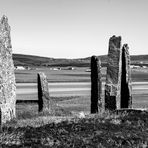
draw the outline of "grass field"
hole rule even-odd
[[[0,142],[2,147],[10,147],[21,148],[19,147],[28,148],[47,148],[45,147],[52,148],[72,148],[70,147],[77,148],[119,148],[121,147],[126,148],[146,148],[148,145],[148,112],[134,111],[130,111],[132,112],[114,113],[104,112],[104,113],[93,115],[85,115],[84,117],[60,116],[42,116],[34,117],[26,119],[22,119],[8,123],[3,128],[3,133],[0,133]]]
[[[37,80],[37,73],[41,71],[43,72],[47,75],[49,83],[54,82],[52,83],[59,82],[90,82],[90,72],[86,72],[87,67],[83,67],[81,68],[77,67],[73,70],[51,70],[48,68],[43,68],[35,70],[19,70],[15,71],[16,75],[16,79],[17,83],[21,82],[29,82],[27,83],[36,82]],[[90,94],[87,96],[77,96],[77,94],[76,93],[75,97],[71,97],[70,96],[68,97],[72,99],[67,101],[67,98],[64,102],[63,100],[59,102],[60,105],[65,107],[65,109],[67,105],[68,110],[75,110],[73,109],[80,111],[89,111],[90,105]],[[135,82],[140,81],[144,81],[142,82],[148,81],[148,69],[132,69],[132,81]],[[139,108],[143,107],[144,108],[148,107],[148,100],[147,102],[146,97],[144,94],[140,96],[138,95],[134,95],[133,100],[133,107]],[[37,100],[37,94],[33,94],[29,95],[30,94],[24,94],[16,96],[22,100]],[[107,68],[102,68],[103,81],[105,81],[106,69]],[[102,91],[103,95],[105,94]],[[61,98],[62,96],[61,97],[57,97],[57,98]],[[71,86],[68,87],[71,88]],[[73,107],[72,105],[73,103]]]
[[[15,72],[16,78],[16,82],[19,83],[27,82],[28,83],[37,82],[37,73],[40,72],[44,72],[48,78],[48,81],[51,82],[80,82],[78,81],[83,82],[91,81],[90,80],[90,74],[89,72],[85,72],[85,70],[88,68],[77,68],[74,70],[51,70],[48,68],[39,68],[41,69],[33,70],[16,70]]]
[[[90,67],[75,67],[75,69],[73,70],[67,70],[63,68],[63,70],[51,70],[48,68],[39,68],[35,70],[17,70],[15,71],[16,81],[18,83],[36,83],[37,81],[37,73],[39,72],[43,72],[47,75],[48,81],[49,82],[90,82],[90,72],[86,72],[86,70]],[[148,69],[144,69],[141,68],[137,69],[132,69],[131,77],[133,82],[138,81],[148,81]],[[107,79],[105,78],[106,72],[106,68],[103,67],[101,73],[102,71],[103,80]]]
[[[49,83],[50,82],[75,82],[90,82],[90,72],[86,72],[86,69],[89,69],[84,67],[85,68],[76,68],[73,70],[51,70],[47,68],[34,70],[18,70],[14,73],[16,73],[16,81],[19,82],[26,82],[30,83],[32,82],[36,82],[37,74],[40,71],[45,72],[46,76],[47,75]],[[64,97],[52,97],[53,98],[56,100],[59,105],[69,111],[82,111],[89,112],[90,110],[90,94],[86,96],[77,96],[77,93],[76,95]],[[132,79],[133,83],[135,81],[148,81],[148,69],[133,69],[132,72]],[[145,95],[144,94],[142,95],[134,95],[133,98],[133,107],[136,108],[147,108],[148,106],[148,100],[147,100]],[[37,100],[37,94],[21,94],[23,95],[18,95],[17,98],[19,98],[22,100]],[[106,70],[106,68],[102,68],[103,81],[105,80]],[[102,95],[104,95],[104,94],[102,91]],[[71,86],[68,87],[71,88]],[[65,101],[64,99],[65,97]]]
[[[56,111],[53,113],[38,113],[38,105],[36,101],[31,103],[18,103],[16,106],[17,119],[14,120],[3,125],[3,131],[0,135],[0,143],[2,147],[22,147],[26,148],[30,147],[37,148],[47,147],[56,148],[70,148],[68,147],[81,148],[79,147],[88,148],[123,147],[127,148],[134,147],[148,147],[148,112],[139,112],[135,111],[128,113],[129,112],[117,113],[111,113],[107,112],[101,113],[94,115],[90,115],[90,95],[86,96],[76,96],[54,97],[50,98],[55,101],[57,105]],[[63,70],[55,71],[47,69],[41,69],[26,71],[15,71],[17,83],[24,83],[22,82],[32,83],[32,82],[36,83],[37,79],[37,73],[41,71],[47,75],[49,82],[90,82],[90,72],[84,71],[88,68],[77,68],[74,70]],[[135,68],[132,72],[132,81],[148,81],[148,74],[146,69],[142,69],[136,70]],[[134,96],[133,103],[133,107],[138,108],[148,108],[148,102],[144,94]],[[36,100],[38,94],[32,95],[27,94],[19,96],[24,98],[24,100]],[[102,68],[103,80],[105,80],[106,69]]]

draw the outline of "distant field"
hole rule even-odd
[[[83,82],[91,81],[90,80],[90,72],[86,72],[84,71],[88,68],[77,68],[73,70],[51,70],[48,68],[39,68],[41,69],[33,70],[16,70],[15,72],[16,78],[16,82],[19,83],[27,82],[29,83],[33,82],[37,82],[37,73],[39,72],[43,72],[45,73],[47,77],[49,82],[80,82],[78,81]]]
[[[90,82],[90,72],[86,72],[86,70],[89,68],[85,67],[77,67],[73,70],[51,70],[48,68],[42,68],[35,70],[17,70],[15,71],[16,81],[18,83],[36,83],[37,81],[37,73],[39,72],[43,72],[47,75],[48,81],[49,82]],[[148,81],[148,69],[143,69],[139,68],[141,69],[133,69],[132,72],[132,81],[136,82],[137,81]],[[102,70],[103,80],[107,79],[105,78],[106,72],[106,68],[102,68]]]
[[[45,69],[29,70],[19,70],[15,71],[16,77],[16,82],[19,83],[24,83],[22,82],[29,83],[36,83],[37,81],[37,73],[40,72],[44,72],[47,76],[50,83],[71,82],[90,82],[90,72],[85,72],[87,71],[85,70],[89,68],[76,68],[73,70],[51,70],[47,68],[43,68]],[[56,99],[57,103],[62,107],[69,111],[82,111],[89,112],[90,110],[90,91],[85,91],[85,93],[76,91],[70,91],[68,92],[50,93],[52,97]],[[147,94],[144,94],[140,93],[140,95],[136,94],[133,95],[133,107],[136,108],[148,108],[148,105]],[[132,81],[136,81],[137,82],[139,81],[143,82],[147,81],[148,83],[148,69],[133,69],[132,72]],[[17,94],[17,100],[37,100],[37,93],[35,94]],[[36,112],[37,110],[37,105],[30,104],[32,105],[31,109],[29,104],[29,110],[32,109]],[[106,68],[102,68],[103,81],[105,80],[106,70]],[[81,86],[73,85],[72,85],[68,85],[69,89],[82,87]],[[23,85],[25,86],[19,86],[19,89],[26,88],[30,89],[33,87],[31,86],[27,86]],[[52,89],[57,89],[62,86],[54,85],[56,86],[52,85]],[[68,86],[64,84],[62,88],[66,88]],[[22,105],[21,109],[23,107],[23,110],[25,110],[27,106],[25,108]],[[36,86],[33,86],[34,89],[37,89]],[[19,106],[17,109],[19,113]],[[63,93],[65,95],[62,97]],[[50,86],[50,90],[51,92],[51,88]],[[104,96],[104,92],[103,90],[103,94]],[[59,95],[62,94],[61,96]],[[84,95],[81,94],[86,94]]]

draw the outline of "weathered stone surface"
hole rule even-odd
[[[92,56],[91,59],[91,113],[97,113],[99,110],[99,113],[102,109],[102,103],[101,96],[102,88],[101,73],[101,62],[96,56]]]
[[[107,76],[105,88],[105,108],[111,110],[113,110],[123,108],[131,108],[132,106],[132,96],[131,79],[130,60],[130,58],[128,50],[129,49],[127,44],[124,44],[121,50],[121,37],[116,37],[114,36],[110,38],[109,43],[108,63],[107,70]]]
[[[121,108],[131,108],[132,106],[132,92],[131,77],[130,61],[129,50],[128,52],[129,48],[127,44],[124,44],[122,48],[122,61],[121,66],[122,64],[121,80]]]
[[[117,108],[117,109],[120,108],[120,88],[121,66],[121,37],[112,36],[109,41],[108,61],[107,72],[106,80],[105,91],[105,109],[113,110]]]
[[[0,21],[0,70],[0,106],[2,113],[2,122],[5,122],[12,119],[12,118],[16,117],[15,109],[16,99],[16,87],[14,71],[14,66],[12,58],[12,50],[10,32],[10,27],[8,23],[8,20],[6,16],[3,16],[1,20]]]
[[[42,72],[41,72],[39,73],[38,74],[38,98],[39,108],[39,112],[43,111],[48,110],[50,111],[52,107],[51,104],[52,106],[50,98],[49,91],[48,83],[46,75]]]
[[[1,107],[1,115],[2,123],[5,123],[11,119],[12,119],[12,115],[13,113],[11,107],[8,103],[4,103],[6,104],[2,104]]]

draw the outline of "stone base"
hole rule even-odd
[[[15,107],[13,107],[9,104],[0,104],[0,118],[1,122],[0,120],[1,124],[7,123],[6,122],[11,120],[16,117],[15,112]]]

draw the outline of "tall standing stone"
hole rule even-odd
[[[92,56],[91,59],[91,113],[97,113],[99,108],[99,113],[102,109],[102,105],[101,94],[102,88],[101,73],[101,63],[99,59],[95,56]]]
[[[121,71],[122,69],[121,78],[121,108],[131,108],[132,106],[132,93],[131,76],[130,61],[129,50],[128,52],[129,48],[127,44],[124,44],[122,48],[122,56],[121,60],[122,58]]]
[[[120,92],[121,70],[121,37],[112,36],[109,41],[108,61],[107,70],[106,80],[105,91],[105,109],[112,110],[119,109],[120,107]]]
[[[12,58],[12,50],[10,32],[10,27],[8,23],[8,20],[6,16],[3,16],[0,21],[0,105],[2,117],[2,123],[6,123],[5,122],[10,120],[15,117],[16,117],[15,107],[16,101],[16,87],[14,71],[14,66]]]
[[[48,83],[46,75],[42,72],[38,73],[38,97],[39,111],[40,112],[47,110],[50,111],[52,110],[52,105],[49,93],[49,90]]]

